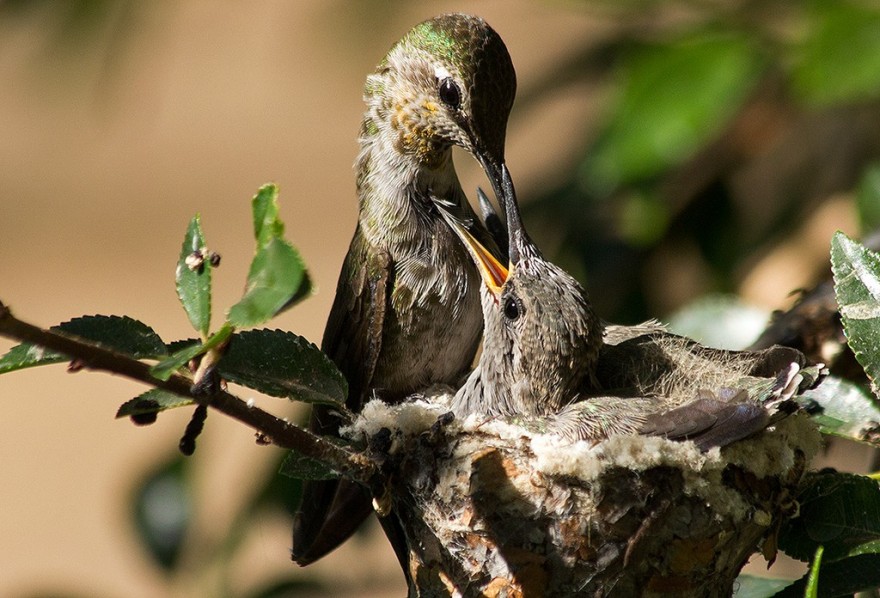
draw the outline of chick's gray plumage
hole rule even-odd
[[[591,385],[601,329],[585,291],[575,280],[559,268],[527,250],[511,270],[510,277],[499,297],[484,287],[482,294],[484,321],[484,346],[478,366],[453,399],[453,411],[457,413],[480,413],[492,416],[543,415],[554,413],[577,396],[580,389]],[[517,317],[510,317],[515,310]]]
[[[446,219],[457,232],[483,275],[482,303],[485,332],[483,352],[475,370],[452,399],[453,412],[459,416],[474,414],[509,418],[532,430],[553,433],[572,440],[598,440],[614,434],[658,435],[677,440],[693,439],[701,450],[728,444],[761,430],[797,409],[792,397],[819,382],[824,372],[821,366],[808,367],[801,353],[781,346],[757,352],[725,351],[703,347],[691,339],[671,334],[654,321],[636,326],[603,326],[593,310],[586,292],[570,275],[543,258],[523,228],[510,175],[504,168],[502,200],[509,220],[510,270],[492,262],[491,255],[450,216]]]
[[[453,398],[452,409],[458,416],[476,413],[492,416],[540,416],[555,413],[578,396],[581,389],[593,387],[595,366],[601,344],[602,328],[583,287],[562,269],[544,259],[523,228],[509,173],[504,169],[502,200],[507,214],[509,237],[509,269],[505,278],[494,287],[484,284],[481,296],[484,322],[484,346],[478,365]],[[485,257],[474,253],[481,251],[465,236],[460,235],[476,261]]]

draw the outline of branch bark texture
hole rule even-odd
[[[15,318],[8,307],[0,301],[0,336],[40,346],[68,356],[84,367],[120,375],[191,399],[200,404],[214,408],[254,429],[277,446],[295,451],[326,464],[333,469],[362,483],[369,483],[375,474],[375,468],[370,460],[356,453],[350,452],[270,413],[247,403],[230,393],[222,390],[206,394],[195,391],[191,380],[181,375],[173,375],[166,382],[150,375],[150,365],[76,337],[38,327]]]

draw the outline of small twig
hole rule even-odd
[[[73,336],[40,328],[15,318],[7,306],[0,302],[0,335],[17,341],[30,343],[61,353],[90,369],[107,371],[186,397],[200,404],[211,407],[257,430],[260,435],[279,447],[294,450],[310,458],[320,461],[336,471],[359,482],[368,483],[375,473],[375,465],[366,457],[346,450],[310,432],[277,417],[266,411],[248,404],[229,392],[219,390],[207,395],[193,392],[192,381],[183,376],[175,374],[165,382],[150,375],[150,365]]]

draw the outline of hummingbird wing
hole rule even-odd
[[[370,387],[381,350],[383,325],[393,283],[393,267],[390,255],[380,248],[370,247],[358,227],[346,256],[322,341],[321,348],[337,365],[348,381],[348,392],[347,407],[356,412],[360,411],[364,402],[364,395]]]
[[[803,371],[796,362],[791,362],[771,378],[744,377],[733,388],[722,388],[715,391],[701,390],[697,399],[674,409],[650,414],[640,433],[647,435],[661,435],[674,440],[688,439],[694,441],[703,452],[715,446],[722,447],[755,434],[794,412],[799,408],[793,397],[814,384],[822,368],[808,368]]]
[[[751,435],[767,427],[770,421],[770,413],[764,406],[756,402],[750,402],[747,391],[739,393],[738,402],[730,403],[712,398],[699,398],[690,403],[668,411],[650,414],[640,433],[644,435],[652,435],[663,436],[672,440],[690,439],[695,441],[703,451],[714,446],[723,446]]]
[[[392,261],[387,253],[368,244],[358,228],[355,233],[343,265],[321,347],[345,376],[349,384],[346,404],[351,411],[359,412],[363,406],[365,393],[369,390],[381,348],[383,325],[393,277]],[[294,518],[292,559],[301,565],[306,565],[317,560],[346,540],[372,512],[371,499],[366,489],[350,480],[305,481],[302,502]],[[308,429],[321,435],[338,435],[339,419],[328,407],[314,406]]]
[[[733,351],[705,347],[693,340],[669,333],[654,325],[641,325],[637,327],[608,326],[597,366],[597,379],[603,392],[625,397],[655,397],[657,408],[647,413],[641,434],[693,440],[703,451],[715,446],[723,446],[755,434],[798,408],[792,398],[804,390],[815,385],[825,371],[823,366],[808,366],[802,353],[792,348],[776,346],[759,351]]]

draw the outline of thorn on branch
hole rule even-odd
[[[76,373],[87,367],[87,363],[83,360],[78,358],[73,358],[69,363],[67,367],[67,373]]]
[[[199,404],[195,409],[191,418],[179,443],[179,450],[185,456],[190,456],[194,453],[196,446],[196,440],[203,430],[208,411],[207,405]]]
[[[153,424],[157,421],[158,413],[156,412],[150,412],[144,413],[134,414],[130,416],[132,423],[137,426],[144,426]]]
[[[200,366],[195,373],[195,378],[191,388],[193,395],[207,397],[213,396],[223,389],[223,383],[216,369],[216,362],[206,368]]]

